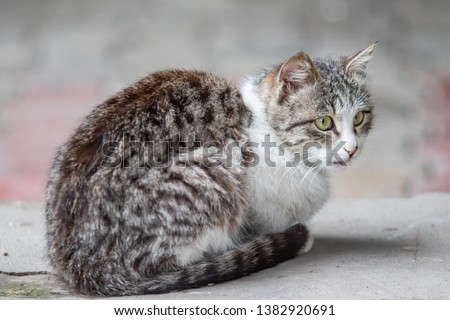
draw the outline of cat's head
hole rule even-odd
[[[351,56],[311,59],[307,54],[300,52],[272,70],[260,82],[262,99],[265,103],[267,121],[278,138],[290,152],[302,155],[302,162],[310,166],[332,168],[345,167],[360,154],[364,142],[372,126],[373,118],[373,104],[370,92],[366,85],[366,66],[372,55],[375,44]]]

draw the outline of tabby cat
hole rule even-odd
[[[323,206],[329,196],[328,175],[331,170],[344,167],[359,154],[364,141],[371,129],[373,104],[366,82],[366,66],[372,55],[375,44],[351,56],[312,59],[303,52],[245,79],[239,89],[221,78],[205,72],[174,70],[153,73],[99,105],[90,113],[70,139],[59,149],[49,174],[46,204],[46,215],[49,256],[56,271],[72,286],[83,293],[94,295],[132,295],[158,293],[197,287],[234,279],[275,265],[310,249],[313,241],[304,223]]]

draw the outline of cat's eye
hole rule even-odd
[[[364,118],[364,112],[362,111],[360,111],[354,116],[353,121],[354,126],[358,126],[363,122]]]
[[[326,117],[322,117],[315,120],[315,124],[317,128],[323,131],[326,131],[331,129],[333,125],[333,121],[331,117],[329,116],[324,116]]]

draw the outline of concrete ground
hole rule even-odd
[[[154,299],[263,298],[299,298],[450,299],[449,231],[450,193],[450,67],[448,56],[450,49],[450,0],[287,0],[171,1],[127,0],[0,0],[0,297],[79,297],[51,275],[12,276],[4,273],[50,271],[45,258],[43,215],[42,203],[44,195],[46,175],[57,146],[64,142],[91,108],[124,87],[150,72],[164,68],[179,67],[208,70],[236,82],[244,75],[284,59],[301,50],[315,56],[331,54],[350,54],[380,39],[369,68],[375,96],[377,121],[360,158],[347,170],[332,179],[333,199],[314,221],[315,246],[309,254],[268,270],[231,282],[200,289],[150,297]]]
[[[274,267],[240,279],[212,286],[160,295],[125,297],[135,299],[450,299],[450,204],[450,194],[424,194],[411,199],[357,200],[332,201],[314,218],[311,226],[315,237],[315,245],[309,253]],[[17,202],[0,205],[0,213],[3,222],[0,226],[0,284],[0,298],[88,298],[72,291],[55,276],[44,274],[22,276],[8,275],[3,272],[52,272],[45,257],[44,218],[41,206]]]

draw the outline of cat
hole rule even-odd
[[[351,56],[312,59],[303,52],[245,79],[239,88],[212,74],[198,71],[168,70],[153,73],[97,106],[85,119],[70,139],[59,148],[49,173],[46,201],[46,221],[49,258],[57,273],[82,294],[112,296],[163,293],[227,281],[270,267],[308,251],[313,243],[305,222],[324,205],[329,196],[328,177],[330,171],[347,166],[359,154],[373,123],[373,103],[366,79],[366,67],[373,54],[374,44]]]

